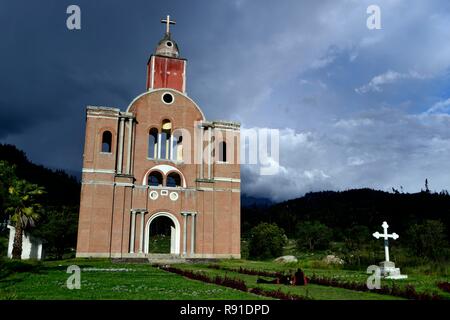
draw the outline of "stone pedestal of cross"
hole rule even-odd
[[[385,220],[382,225],[384,232],[381,234],[378,232],[373,233],[373,236],[378,239],[383,237],[384,241],[385,257],[385,261],[380,263],[381,270],[381,274],[386,278],[391,279],[403,279],[407,278],[407,275],[401,275],[399,268],[395,268],[395,263],[390,261],[389,252],[389,238],[395,240],[399,238],[399,235],[395,233],[388,234],[388,230],[389,226]]]

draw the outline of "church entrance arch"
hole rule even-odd
[[[148,220],[145,227],[144,250],[145,254],[160,253],[167,253],[179,255],[180,253],[180,224],[177,218],[169,212],[159,212],[152,215]],[[157,252],[162,250],[166,252]]]

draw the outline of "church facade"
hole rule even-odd
[[[152,255],[154,226],[163,218],[169,223],[170,247],[166,253],[176,256],[194,258],[240,258],[240,167],[239,163],[240,127],[239,123],[224,121],[208,121],[200,108],[186,93],[186,74],[187,60],[180,57],[178,45],[172,38],[169,27],[172,22],[169,17],[164,21],[167,25],[165,33],[148,61],[146,91],[134,99],[124,112],[117,108],[87,106],[86,125],[77,247],[77,257],[141,258]]]

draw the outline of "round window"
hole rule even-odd
[[[162,95],[162,101],[166,104],[172,104],[174,100],[174,96],[170,93],[167,92]]]
[[[152,190],[149,194],[149,198],[153,200],[154,200],[158,199],[159,195],[158,192],[153,190],[153,192]]]
[[[166,44],[167,47],[172,47],[173,45],[174,44],[170,41],[167,41]]]
[[[169,196],[169,198],[173,201],[179,200],[178,199],[179,196],[178,193],[174,192],[171,192]]]

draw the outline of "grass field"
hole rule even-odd
[[[265,299],[262,297],[228,288],[186,279],[181,276],[166,272],[145,264],[119,264],[104,260],[68,260],[70,261],[48,262],[40,263],[4,262],[0,267],[0,299],[133,299],[153,299],[176,300],[181,299],[185,300],[208,299]],[[73,264],[78,265],[81,269],[81,289],[69,290],[66,286],[66,282],[70,274],[66,273],[67,267]]]
[[[273,284],[258,284],[256,283],[258,276],[247,275],[229,271],[219,270],[209,268],[205,265],[191,265],[186,264],[177,266],[177,267],[188,270],[193,270],[212,276],[218,275],[222,276],[226,276],[243,280],[249,288],[261,287],[261,288],[269,290],[276,290],[280,289],[283,292],[297,295],[317,300],[400,300],[401,298],[373,293],[366,292],[362,292],[340,288],[310,284],[306,286],[279,285]],[[241,262],[240,265],[243,266],[246,264]],[[266,279],[271,279],[269,278],[262,277]]]
[[[193,300],[212,299],[267,299],[263,297],[221,286],[188,279],[176,274],[167,272],[147,264],[116,263],[105,259],[71,259],[73,260],[34,262],[17,262],[9,260],[0,261],[0,299],[160,299],[164,300],[179,299]],[[402,298],[371,292],[363,292],[341,288],[314,284],[303,286],[293,286],[255,283],[258,277],[227,270],[209,268],[207,264],[177,264],[176,267],[185,270],[192,270],[213,277],[217,275],[243,280],[249,289],[257,287],[268,290],[277,290],[311,299],[324,300],[396,300]],[[363,271],[355,271],[329,267],[311,267],[310,261],[302,260],[294,264],[281,264],[273,262],[238,260],[223,260],[217,263],[221,268],[234,269],[241,267],[254,270],[287,272],[301,266],[308,277],[313,274],[346,281],[354,281],[365,283],[368,275]],[[449,281],[448,276],[442,275],[424,274],[420,268],[416,272],[410,270],[409,279],[394,282],[399,286],[413,285],[418,292],[434,292],[449,300],[450,295],[436,287],[437,281]],[[66,282],[70,274],[66,273],[68,265],[78,265],[81,269],[81,290],[67,290]],[[382,285],[392,285],[394,281],[382,280]]]
[[[363,271],[346,270],[341,268],[325,267],[313,267],[311,261],[318,261],[311,259],[301,259],[298,263],[290,264],[281,264],[269,261],[268,262],[240,260],[223,260],[218,265],[228,268],[237,268],[241,267],[249,269],[269,271],[279,271],[294,270],[298,267],[302,268],[307,276],[315,275],[338,279],[341,281],[356,281],[362,283],[366,283],[368,275]],[[449,282],[450,278],[447,274],[436,274],[424,272],[422,268],[409,268],[401,269],[408,271],[408,279],[400,280],[390,280],[382,279],[380,284],[391,286],[395,284],[400,287],[411,285],[415,287],[418,292],[436,293],[445,298],[450,299],[450,294],[438,288],[436,284],[440,281]]]

